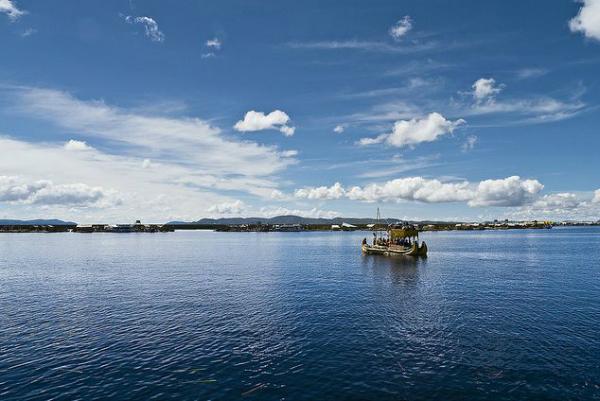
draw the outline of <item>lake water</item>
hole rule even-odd
[[[595,227],[545,230],[423,233],[431,251],[428,260],[361,255],[359,244],[368,233],[239,233],[183,232],[155,234],[0,234],[0,400],[354,400],[569,400],[600,399],[600,230]]]

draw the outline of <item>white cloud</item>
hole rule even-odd
[[[216,57],[216,54],[213,52],[207,52],[209,53],[205,53],[201,54],[201,58],[205,59],[210,58]]]
[[[529,204],[534,201],[537,194],[543,189],[543,185],[536,180],[524,180],[517,176],[513,176],[504,179],[494,180],[486,180],[475,184],[467,181],[455,182],[443,182],[439,180],[420,177],[410,177],[391,180],[380,184],[376,183],[362,187],[358,186],[346,188],[337,183],[330,187],[304,188],[295,191],[295,197],[302,199],[323,200],[332,200],[344,198],[366,202],[373,202],[384,201],[388,202],[409,201],[416,201],[428,203],[465,202],[471,207],[492,206],[511,207]]]
[[[405,16],[401,19],[388,30],[391,37],[395,40],[399,40],[403,37],[412,29],[413,25],[410,16]]]
[[[289,200],[291,197],[283,193],[282,191],[276,189],[271,192],[270,198],[274,200],[280,201]]]
[[[73,151],[84,151],[92,149],[85,141],[80,141],[72,139],[65,143],[64,147],[66,150]]]
[[[428,179],[421,177],[409,177],[388,181],[382,184],[371,184],[364,187],[355,186],[346,191],[349,199],[368,202],[387,201],[400,201],[404,200],[425,202],[430,203],[467,201],[473,197],[473,192],[468,182],[450,183],[444,183],[435,179]]]
[[[479,78],[472,86],[473,90],[472,95],[476,102],[493,101],[494,97],[503,90],[503,85],[496,85],[495,79],[491,78]]]
[[[150,159],[144,159],[142,163],[142,167],[143,169],[147,169],[153,166]]]
[[[295,163],[296,151],[280,151],[276,146],[266,146],[247,140],[238,140],[223,135],[220,129],[196,118],[158,116],[154,113],[149,115],[108,105],[101,101],[83,101],[63,92],[46,89],[20,87],[0,91],[3,103],[10,103],[15,115],[21,114],[50,122],[44,143],[29,142],[0,136],[0,148],[3,152],[0,162],[0,174],[20,176],[32,182],[50,177],[56,185],[82,183],[93,187],[114,188],[122,195],[123,203],[120,207],[101,214],[90,212],[84,215],[61,209],[44,212],[81,222],[99,221],[110,222],[129,221],[134,214],[147,221],[186,220],[197,218],[199,213],[212,205],[232,201],[228,194],[240,191],[269,200],[271,193],[280,186],[276,175]],[[110,143],[101,151],[90,147],[84,151],[65,150],[65,135],[83,134],[98,143]],[[39,210],[13,205],[3,211],[15,217],[40,217]],[[145,161],[152,159],[151,168],[144,168]]]
[[[552,210],[556,211],[557,210],[575,209],[581,206],[582,203],[575,194],[571,193],[559,193],[553,194],[545,195],[541,197],[530,206],[534,209],[548,211]]]
[[[325,41],[298,43],[299,42],[287,43],[289,47],[297,49],[328,50],[354,50],[372,52],[408,54],[432,50],[439,46],[439,44],[434,42],[430,42],[407,45],[393,45],[384,42],[352,40],[344,40],[340,41]]]
[[[600,0],[580,0],[583,4],[577,15],[569,21],[569,26],[572,32],[581,32],[588,38],[600,40]]]
[[[290,118],[284,111],[277,110],[265,115],[265,113],[252,110],[246,113],[243,120],[238,121],[234,126],[234,129],[241,132],[251,132],[270,129],[274,129],[278,130],[286,136],[292,136],[295,131],[295,127],[289,126]]]
[[[402,120],[395,122],[393,130],[390,134],[383,134],[373,138],[364,138],[359,141],[359,145],[370,145],[385,142],[391,146],[398,147],[410,146],[425,142],[431,142],[435,141],[440,137],[446,134],[451,134],[456,128],[465,123],[465,121],[461,119],[454,121],[448,120],[438,113],[434,112],[421,119]]]
[[[344,132],[345,130],[345,129],[344,125],[339,124],[334,127],[333,132],[339,134]]]
[[[160,31],[157,22],[153,18],[144,16],[140,17],[126,16],[125,21],[130,24],[140,24],[144,26],[145,32],[146,37],[150,38],[153,42],[164,42],[165,38],[164,33]]]
[[[212,214],[225,215],[239,215],[246,209],[246,205],[241,200],[237,200],[233,202],[227,202],[211,206],[207,211]]]
[[[573,99],[569,101],[563,101],[551,98],[543,97],[532,99],[514,99],[501,102],[497,101],[491,101],[478,103],[467,109],[461,111],[465,114],[470,115],[503,114],[512,113],[522,118],[520,120],[516,118],[511,119],[511,123],[519,122],[524,123],[540,123],[557,121],[569,118],[574,116],[585,110],[586,104],[577,99]]]
[[[10,93],[16,104],[15,110],[33,117],[51,121],[68,130],[83,133],[123,145],[121,150],[137,156],[142,152],[152,152],[158,156],[179,160],[185,160],[187,164],[206,174],[222,176],[231,174],[249,177],[266,176],[282,170],[294,161],[288,157],[284,158],[275,147],[263,146],[253,142],[228,139],[221,135],[221,130],[198,118],[174,118],[145,115],[110,106],[100,101],[83,101],[75,98],[67,93],[49,89],[29,88],[19,88]]]
[[[18,177],[12,176],[0,176],[0,202],[46,206],[49,205],[56,205],[72,207],[92,207],[103,208],[118,205],[121,201],[115,190],[106,190],[101,187],[92,187],[82,183],[57,185],[51,181],[43,180],[28,182]]]
[[[92,188],[109,188],[118,194],[119,202],[107,202],[116,206],[108,209],[86,209],[85,213],[80,209],[68,207],[56,203],[48,205],[20,202],[3,205],[3,213],[7,216],[18,218],[38,218],[52,216],[84,223],[98,222],[117,223],[131,220],[133,215],[147,221],[162,222],[170,220],[190,220],[198,217],[198,212],[204,210],[212,204],[228,201],[227,197],[211,191],[227,190],[232,189],[265,194],[273,189],[269,182],[248,178],[240,178],[234,179],[207,173],[200,175],[195,167],[162,162],[151,169],[141,169],[142,159],[122,155],[111,155],[92,149],[82,152],[66,151],[62,143],[54,145],[46,143],[36,144],[0,137],[0,147],[4,153],[0,161],[0,171],[5,175],[21,177],[21,182],[34,183],[51,176],[54,186],[82,183]],[[182,184],[182,177],[201,181],[195,186]]]
[[[539,198],[534,203],[520,208],[513,214],[519,218],[538,219],[543,218],[553,220],[561,219],[597,221],[600,214],[600,205],[592,200],[591,202],[586,198],[580,198],[577,194],[565,192],[566,193],[560,193],[545,195]]]
[[[0,0],[0,13],[6,14],[11,21],[15,21],[27,12],[22,10],[16,6],[14,1],[10,0]]]
[[[286,125],[279,127],[280,132],[282,133],[286,136],[293,136],[295,132],[295,127],[285,126]]]
[[[363,146],[367,146],[377,144],[384,143],[389,136],[389,134],[382,134],[376,137],[371,137],[361,138],[357,143],[358,145]]]
[[[222,43],[219,39],[215,37],[215,38],[208,40],[205,42],[206,47],[211,48],[218,50],[221,49]]]
[[[511,207],[524,205],[533,201],[535,197],[544,187],[539,181],[530,179],[524,180],[517,176],[514,176],[503,179],[481,181],[478,185],[474,196],[469,202],[469,206],[494,206]]]
[[[471,136],[467,137],[461,148],[463,152],[467,152],[473,150],[475,146],[478,141],[478,137],[474,135],[469,135]]]
[[[282,157],[293,157],[297,156],[299,152],[296,150],[285,150],[280,153]]]
[[[308,199],[312,200],[319,199],[340,199],[345,195],[345,191],[342,187],[340,183],[336,183],[330,187],[323,186],[315,188],[307,188],[299,189],[295,191],[295,197],[303,199]]]
[[[594,192],[594,197],[592,202],[596,203],[600,203],[600,189],[599,189]]]

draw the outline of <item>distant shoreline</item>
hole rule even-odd
[[[387,225],[363,224],[352,225],[308,224],[245,224],[233,225],[181,223],[177,224],[147,225],[139,223],[130,225],[107,225],[103,224],[79,225],[71,223],[63,224],[0,224],[0,233],[63,233],[67,232],[82,233],[151,233],[200,230],[207,230],[219,232],[313,232],[317,231],[326,232],[377,231],[386,230]],[[461,231],[518,230],[529,229],[550,229],[554,227],[575,227],[600,226],[600,222],[591,223],[577,222],[569,222],[557,223],[532,221],[534,222],[455,223],[416,224],[420,232]]]

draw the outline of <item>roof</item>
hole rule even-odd
[[[418,230],[414,228],[403,228],[399,229],[391,229],[390,232],[390,238],[393,240],[399,238],[419,237],[418,236]]]

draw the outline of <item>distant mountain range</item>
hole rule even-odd
[[[376,223],[376,219],[370,218],[344,218],[340,217],[331,219],[321,218],[308,218],[291,215],[283,215],[270,218],[253,217],[243,218],[226,218],[212,219],[206,218],[191,222],[172,221],[166,224],[173,225],[183,225],[187,224],[206,225],[229,225],[252,224],[262,223],[265,224],[293,224],[316,225],[343,224],[341,223],[358,224],[367,224]],[[384,219],[380,222],[391,223],[397,223],[402,220],[396,219]]]
[[[46,219],[24,220],[0,219],[0,225],[52,225],[56,226],[67,225],[75,225],[78,224],[74,222],[64,221],[56,219]]]
[[[178,221],[172,221],[165,224],[172,225],[230,225],[253,224],[260,223],[273,225],[280,224],[325,225],[341,224],[344,223],[359,225],[378,223],[375,218],[347,218],[339,217],[330,219],[324,218],[309,218],[292,215],[283,215],[270,218],[258,217],[253,217],[241,218],[243,217],[213,219],[205,218],[195,221],[190,222]],[[73,225],[78,225],[75,222],[51,219],[18,220],[10,219],[0,219],[0,226],[13,225],[52,225],[56,226]],[[387,219],[382,219],[379,223],[392,224],[402,222],[403,220],[392,218]],[[451,222],[431,221],[420,221],[419,224],[429,224],[438,223],[447,224]],[[410,223],[417,223],[415,220]]]

